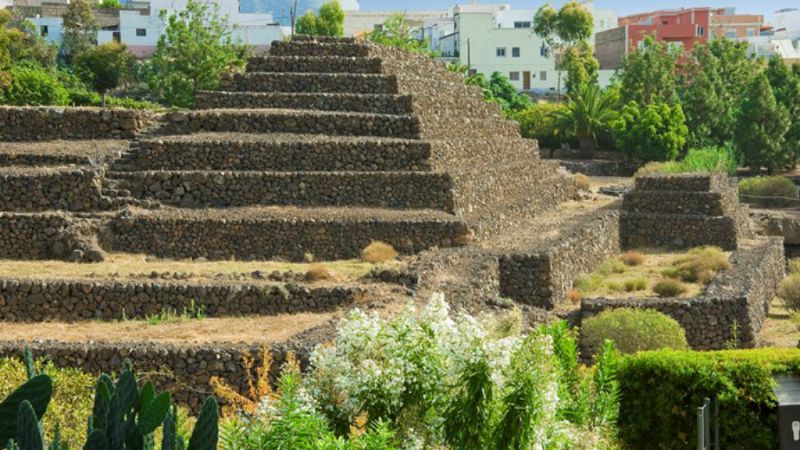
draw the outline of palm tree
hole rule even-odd
[[[579,143],[579,149],[581,154],[586,157],[591,156],[600,134],[609,131],[611,122],[617,117],[614,98],[606,94],[595,84],[589,83],[568,94],[565,108],[553,111],[553,116],[556,130],[565,137],[577,139]]]

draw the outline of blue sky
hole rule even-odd
[[[800,0],[719,0],[695,1],[643,0],[639,1],[625,0],[595,0],[596,7],[614,10],[617,14],[621,15],[663,8],[689,7],[693,6],[734,7],[741,13],[751,13],[762,14],[769,17],[771,13],[778,9],[792,7],[800,8]],[[466,4],[471,1],[435,0],[360,0],[361,10],[444,9],[457,3]],[[523,8],[534,9],[546,2],[542,0],[512,0],[491,2],[487,0],[482,0],[478,3],[510,3],[515,8]],[[563,4],[564,0],[556,0],[551,3],[558,5]]]

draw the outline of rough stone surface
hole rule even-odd
[[[108,138],[123,139],[132,138],[152,120],[149,113],[143,111],[122,109],[33,107],[0,106],[0,141],[33,141],[57,139],[104,139]]]
[[[264,72],[247,72],[224,75],[220,83],[219,89],[226,91],[263,92],[315,92],[338,93],[387,94],[397,94],[397,80],[394,76],[379,74],[345,73],[286,73]]]
[[[101,192],[102,186],[102,172],[90,167],[58,167],[54,168],[7,168],[0,173],[0,210],[7,211],[45,211],[49,210],[86,211],[108,209],[111,205],[110,199],[103,197]]]
[[[202,91],[197,94],[197,109],[235,109],[239,108],[256,109],[264,108],[293,109],[302,109],[326,111],[341,111],[386,114],[408,114],[412,112],[411,97],[407,95],[379,94],[327,93],[241,92],[219,91]]]
[[[758,346],[758,334],[762,327],[769,306],[785,273],[785,260],[781,238],[770,238],[757,241],[735,251],[731,257],[732,268],[719,274],[701,296],[690,298],[583,299],[581,305],[581,318],[585,320],[605,310],[624,307],[654,309],[673,318],[684,327],[688,342],[692,348],[699,350],[725,349],[730,343],[746,349]]]

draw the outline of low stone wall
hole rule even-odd
[[[245,73],[224,74],[220,83],[219,89],[225,91],[264,92],[311,92],[381,94],[397,94],[397,80],[394,76],[377,74],[333,73],[285,73],[263,72],[249,72]]]
[[[653,174],[636,178],[635,183],[635,189],[641,191],[673,191],[696,192],[707,192],[709,191],[720,192],[731,187],[728,177],[723,173],[715,173],[711,174],[701,173],[686,173],[684,174]]]
[[[716,192],[691,192],[669,191],[631,191],[624,196],[623,210],[630,213],[690,214],[710,216],[722,216],[732,211],[734,204],[730,197]]]
[[[254,362],[252,375],[256,376],[255,369],[263,364],[263,349],[257,344],[218,343],[214,344],[193,343],[189,345],[164,343],[106,342],[75,343],[42,340],[47,337],[32,336],[30,341],[0,341],[0,357],[12,357],[21,358],[25,347],[30,347],[36,360],[50,360],[58,367],[79,368],[83,371],[97,375],[104,373],[119,373],[125,360],[130,360],[140,380],[152,381],[158,389],[172,391],[174,402],[188,407],[194,413],[198,413],[206,398],[214,392],[209,380],[216,376],[241,393],[247,393],[247,376],[248,370],[243,358],[247,356]],[[272,370],[273,375],[283,363],[288,349],[297,352],[302,358],[307,353],[304,349],[293,344],[278,343],[268,347],[273,359]]]
[[[364,57],[369,56],[369,48],[363,43],[336,41],[325,42],[325,45],[318,45],[312,41],[305,41],[295,40],[290,42],[278,41],[274,41],[270,49],[270,56],[304,56],[308,57],[331,56],[354,57]]]
[[[204,136],[190,139],[144,140],[121,163],[129,170],[214,170],[311,171],[430,171],[428,159],[431,153],[430,144],[422,141],[392,140],[366,140],[347,138],[305,139],[256,139],[243,135],[233,135],[229,137]]]
[[[314,57],[292,56],[269,56],[265,57],[256,57],[248,59],[247,72],[324,73],[328,72],[337,73],[380,73],[382,66],[381,60],[377,58],[351,57]]]
[[[100,209],[108,209],[112,204],[111,200],[101,195],[102,171],[92,168],[7,168],[0,170],[0,210],[7,211],[18,211],[22,212],[54,210],[79,211],[92,211]]]
[[[781,238],[771,238],[759,241],[736,251],[731,257],[732,269],[721,273],[700,297],[685,298],[583,299],[581,305],[582,321],[605,310],[624,307],[653,309],[672,317],[684,327],[689,345],[696,350],[724,349],[730,344],[746,348],[759,346],[758,336],[770,304],[785,273],[785,260]]]
[[[59,213],[20,214],[12,213],[0,213],[0,258],[29,260],[60,259],[78,262],[95,262],[103,260],[103,255],[93,238],[93,234],[86,230],[92,226],[91,222],[76,220]]]
[[[56,107],[22,107],[0,106],[0,141],[34,141],[58,139],[102,139],[106,138],[123,139],[130,139],[150,123],[151,119],[149,113],[137,110],[119,109]]]
[[[416,220],[373,220],[365,219],[360,221],[325,219],[308,220],[287,218],[265,219],[199,219],[142,215],[133,217],[117,217],[111,224],[113,250],[174,258],[193,258],[202,257],[217,260],[234,258],[248,260],[286,259],[293,261],[303,261],[307,253],[312,253],[317,260],[333,260],[359,257],[362,250],[374,240],[388,242],[401,254],[413,254],[432,247],[449,247],[462,244],[469,231],[464,224],[456,221]]]
[[[362,289],[355,287],[312,287],[293,284],[266,284],[171,282],[64,280],[4,279],[0,281],[0,321],[17,322],[104,320],[142,319],[168,310],[183,311],[193,302],[195,306],[203,308],[209,317],[288,314],[302,312],[327,312],[351,304],[363,294]]]
[[[374,136],[419,139],[419,119],[414,115],[397,115],[333,112],[304,111],[300,110],[288,111],[280,111],[227,109],[169,113],[164,115],[160,132],[168,134],[184,134],[204,131],[209,132],[276,133],[305,133],[352,136]]]
[[[577,278],[592,271],[601,261],[620,253],[619,230],[619,213],[616,207],[608,207],[580,218],[578,222],[557,237],[540,243],[537,247],[524,252],[505,255],[501,257],[499,266],[501,295],[529,305],[550,309],[565,299],[567,293]]]
[[[197,109],[215,109],[242,108],[246,109],[255,108],[303,109],[327,111],[357,112],[381,114],[408,114],[412,112],[411,103],[411,96],[403,95],[346,94],[338,93],[291,93],[269,92],[244,92],[202,91],[197,94]]]
[[[262,205],[325,206],[369,206],[399,208],[436,209],[453,212],[452,184],[448,175],[422,172],[116,172],[108,176],[120,180],[120,187],[130,191],[134,197],[142,199],[156,199],[163,203],[185,207],[216,207]]]
[[[657,247],[681,249],[705,245],[715,245],[727,250],[736,249],[739,236],[739,226],[735,218],[724,216],[679,215],[667,214],[638,214],[634,215],[622,213],[620,227],[623,248],[632,249],[648,247]]]

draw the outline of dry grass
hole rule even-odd
[[[686,293],[688,289],[685,284],[677,280],[668,278],[659,281],[654,285],[653,290],[660,297],[676,297]]]
[[[400,254],[389,244],[379,241],[373,241],[368,246],[363,249],[361,254],[362,260],[373,264],[387,262],[396,259]]]
[[[86,279],[126,279],[149,278],[151,273],[179,273],[188,275],[186,279],[197,281],[212,281],[223,275],[249,275],[257,271],[265,275],[275,271],[282,272],[292,272],[304,274],[317,266],[323,266],[335,274],[344,281],[357,279],[367,274],[375,268],[375,264],[357,260],[334,261],[322,263],[290,263],[275,261],[202,261],[180,260],[153,260],[142,255],[124,254],[109,254],[105,262],[89,264],[79,264],[60,261],[32,261],[0,260],[0,277],[9,278]]]
[[[638,266],[643,264],[646,258],[644,254],[638,251],[631,250],[626,252],[619,257],[620,261],[621,261],[628,266]]]
[[[800,274],[794,273],[784,279],[780,284],[778,292],[778,296],[783,300],[787,309],[794,312],[800,311]]]
[[[591,181],[589,177],[581,173],[577,173],[574,177],[576,187],[580,190],[585,191],[589,191],[591,187]]]
[[[659,291],[664,292],[663,286],[656,290],[656,285],[666,277],[682,281],[683,292],[676,294],[682,297],[693,297],[702,293],[708,283],[720,270],[730,268],[729,254],[716,248],[702,247],[685,252],[668,252],[652,250],[631,251],[603,262],[591,273],[575,281],[574,288],[584,297],[597,297],[620,298],[660,296]]]
[[[570,289],[567,293],[567,298],[572,304],[576,304],[580,302],[582,300],[583,296],[579,290],[572,288],[574,289]]]
[[[73,342],[100,341],[118,342],[141,341],[180,343],[208,343],[221,342],[274,343],[287,341],[300,332],[323,324],[338,316],[334,313],[301,313],[247,318],[206,318],[202,320],[182,321],[164,323],[154,326],[145,321],[100,322],[96,321],[69,323],[16,323],[4,322],[0,328],[0,340],[4,341],[15,340],[26,341],[45,338],[55,340]]]
[[[326,266],[322,264],[313,264],[308,270],[305,275],[306,280],[311,282],[318,281],[329,280],[333,280],[337,278],[336,273]]]
[[[760,342],[766,347],[795,348],[800,340],[800,328],[796,319],[785,307],[784,302],[777,298],[772,301],[762,329],[759,335]]]

